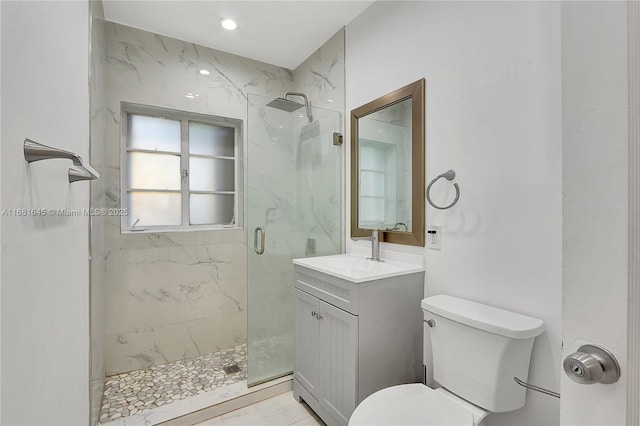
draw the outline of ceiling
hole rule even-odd
[[[374,1],[266,1],[195,1],[189,0],[173,1],[155,0],[141,1],[103,0],[106,20],[257,60],[287,68],[294,69],[340,29],[371,5]],[[234,31],[223,30],[219,24],[220,18],[231,18],[237,22],[238,28]]]

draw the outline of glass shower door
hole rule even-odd
[[[303,108],[293,112],[283,111],[266,106],[273,98],[249,94],[248,118],[247,217],[248,241],[248,386],[255,385],[293,372],[295,357],[296,302],[293,284],[293,258],[341,253],[342,247],[341,204],[342,147],[333,145],[333,132],[341,132],[340,113],[318,108],[312,108],[313,122],[309,123]]]

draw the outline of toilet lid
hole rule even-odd
[[[422,384],[406,384],[383,389],[369,396],[357,406],[349,421],[349,426],[400,425],[449,426],[473,426],[474,418],[471,412],[466,408],[436,391]]]

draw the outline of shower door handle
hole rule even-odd
[[[254,232],[254,250],[258,255],[262,255],[264,253],[265,245],[265,232],[264,228],[260,227],[256,227],[255,231]],[[260,247],[258,247],[258,236],[260,233]]]

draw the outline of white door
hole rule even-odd
[[[346,425],[350,416],[355,408],[356,404],[358,328],[358,317],[348,313],[320,300],[319,320],[320,326],[320,358],[322,386],[320,390],[321,405],[326,409],[338,420]]]
[[[317,318],[319,307],[319,300],[313,296],[296,289],[297,299],[297,347],[296,366],[294,374],[296,379],[311,393],[316,396],[318,395],[319,365],[319,322]]]
[[[613,2],[563,2],[562,7],[563,211],[563,357],[567,356],[584,344],[599,345],[611,351],[620,363],[621,375],[617,383],[585,385],[576,383],[561,371],[561,425],[637,425],[640,421],[638,414],[638,346],[631,341],[637,340],[638,302],[637,286],[638,240],[638,194],[640,190],[638,169],[640,162],[638,151],[640,81],[638,63],[638,24],[640,20],[640,8],[637,3]]]

